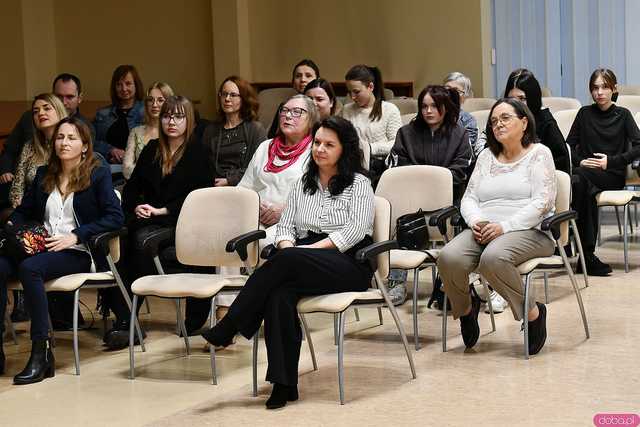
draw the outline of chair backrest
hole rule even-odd
[[[541,90],[542,97],[549,97],[553,96],[552,93],[551,89],[547,87],[542,87]]]
[[[416,117],[416,113],[410,113],[406,114],[402,114],[401,117],[402,124],[403,126],[408,124]]]
[[[397,106],[399,110],[401,115],[411,114],[415,115],[418,111],[417,103],[417,99],[413,98],[403,97],[394,98],[388,99],[388,103],[389,102]]]
[[[542,97],[542,106],[548,108],[553,113],[560,111],[567,110],[575,110],[580,109],[582,105],[580,101],[574,98],[564,97]]]
[[[570,209],[571,193],[571,179],[569,175],[562,171],[556,171],[556,177],[557,191],[555,203],[555,213],[559,213],[564,212]],[[561,225],[561,235],[559,240],[561,245],[565,246],[568,242],[569,234],[569,224],[566,222]]]
[[[453,181],[452,174],[447,168],[427,165],[410,165],[387,169],[382,175],[376,189],[376,196],[382,197],[388,200],[393,208],[391,233],[395,233],[395,224],[398,217],[408,213],[413,213],[421,209],[426,212],[432,211],[453,205]],[[443,240],[436,228],[430,228],[429,233],[431,240]]]
[[[391,234],[391,203],[383,197],[375,196],[375,210],[373,238],[374,242],[382,242],[390,239]],[[389,273],[389,252],[387,251],[377,256],[377,271],[383,279],[387,277]]]
[[[236,253],[226,253],[225,248],[227,243],[230,239],[259,228],[259,196],[255,191],[241,187],[215,187],[194,190],[187,196],[180,212],[176,228],[176,253],[178,261],[186,265],[201,266],[219,266],[240,267],[245,265]],[[247,265],[254,267],[258,260],[258,246],[257,242],[248,246],[248,254]]]
[[[389,101],[390,100],[394,98],[395,96],[394,92],[390,89],[386,88],[384,88],[384,92],[385,100]]]
[[[632,115],[637,113],[640,112],[640,95],[620,95],[615,103],[618,106],[626,108],[631,111]]]
[[[279,105],[284,102],[292,96],[296,94],[296,91],[290,87],[285,88],[275,88],[265,89],[258,93],[258,99],[260,107],[259,112],[259,120],[264,126],[268,130],[277,111]]]
[[[471,112],[481,110],[490,110],[495,103],[497,99],[489,98],[467,98],[462,106],[465,112]]]
[[[618,87],[618,91],[619,95],[640,95],[640,85],[623,85],[619,84]]]
[[[578,111],[577,108],[573,110],[565,110],[554,112],[553,115],[564,138],[566,139],[569,133]]]
[[[470,113],[475,119],[477,123],[477,126],[479,134],[485,130],[487,121],[489,116],[490,110],[478,110]]]

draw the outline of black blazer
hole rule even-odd
[[[124,225],[124,217],[119,200],[113,189],[110,169],[100,166],[93,170],[91,177],[91,185],[87,189],[74,193],[73,206],[77,221],[80,225],[72,231],[78,238],[79,243],[88,243],[93,236],[106,232],[118,230]],[[49,194],[43,189],[43,180],[47,170],[47,165],[38,168],[33,182],[23,198],[21,203],[10,216],[9,220],[17,225],[30,221],[44,222],[46,204]],[[108,270],[106,259],[102,254],[96,254],[94,261],[98,271]]]

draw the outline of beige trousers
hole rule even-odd
[[[476,242],[470,229],[466,229],[445,246],[439,256],[437,262],[444,289],[451,302],[453,315],[455,319],[467,313],[471,304],[469,289],[469,273],[476,271],[484,277],[495,291],[508,301],[515,319],[520,321],[523,317],[524,285],[516,266],[532,258],[550,256],[554,253],[555,244],[547,235],[538,230],[533,229],[506,233],[493,240],[487,245],[481,245]],[[527,312],[535,306],[535,295],[531,286]]]

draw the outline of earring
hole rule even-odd
[[[82,152],[81,157],[83,160],[86,156],[86,150],[85,150],[83,151]]]

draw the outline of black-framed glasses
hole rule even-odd
[[[308,112],[306,109],[300,107],[296,107],[292,108],[282,107],[279,112],[279,116],[285,117],[289,114],[294,118],[299,118],[304,114]]]
[[[166,123],[170,123],[172,118],[175,124],[179,124],[183,122],[186,118],[186,115],[182,114],[166,114],[166,113],[162,115],[161,120]]]

